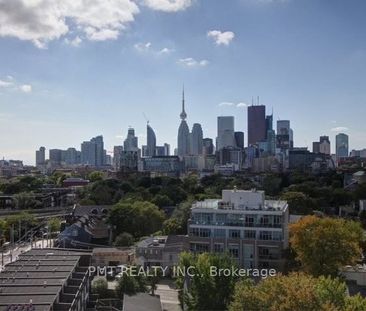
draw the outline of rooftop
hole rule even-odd
[[[0,311],[5,310],[11,305],[18,304],[34,308],[31,310],[50,310],[61,294],[62,288],[66,288],[71,289],[67,293],[71,299],[76,292],[81,281],[88,268],[80,266],[82,256],[89,255],[89,252],[77,251],[66,249],[33,249],[25,253],[19,255],[18,260],[12,263],[8,264],[0,274]]]

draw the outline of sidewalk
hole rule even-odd
[[[178,292],[175,286],[174,281],[165,279],[164,279],[158,284],[157,285],[157,289],[155,293],[160,296],[161,304],[162,302],[163,311],[182,311],[178,298]]]

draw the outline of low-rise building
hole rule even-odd
[[[288,248],[288,224],[289,216],[288,205],[286,201],[279,201],[265,200],[265,195],[263,191],[248,191],[235,189],[222,191],[222,199],[210,199],[193,203],[191,210],[191,218],[188,225],[190,249],[193,252],[212,252],[219,253],[228,252],[237,262],[239,266],[246,268],[274,268],[281,271],[284,263],[283,250]]]
[[[91,253],[86,251],[62,249],[33,249],[20,255],[17,261],[6,265],[5,269],[0,274],[0,310],[55,310],[84,311],[87,309],[89,300],[90,280],[89,269],[91,257]]]
[[[177,265],[179,261],[179,255],[180,253],[189,249],[188,244],[188,237],[179,235],[170,235],[168,236],[164,236],[150,237],[138,243],[136,249],[136,263],[144,268],[153,266],[157,266],[166,267],[170,268]]]

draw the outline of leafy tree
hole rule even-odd
[[[317,278],[301,273],[293,273],[287,276],[280,275],[262,280],[256,285],[252,282],[247,280],[237,283],[231,304],[229,308],[230,311],[248,310],[253,311],[319,311],[339,311],[348,310],[361,311],[365,305],[366,300],[358,296],[354,297],[348,297],[346,293],[346,285],[338,279],[332,279],[329,277],[322,277]]]
[[[165,216],[163,212],[155,205],[146,201],[139,201],[125,200],[115,205],[112,209],[109,216],[108,222],[116,227],[116,233],[119,234],[123,232],[127,232],[138,238],[142,236],[148,235],[161,229]]]
[[[99,295],[99,298],[102,299],[109,298],[108,285],[107,281],[103,278],[99,278],[92,283],[92,293],[95,294]]]
[[[289,210],[291,214],[297,214],[304,215],[311,214],[312,210],[310,201],[304,193],[300,192],[288,191],[290,192],[285,192],[281,197],[281,199],[287,201],[289,206]]]
[[[340,219],[324,218],[319,218],[315,216],[305,216],[297,223],[290,225],[290,243],[296,254],[304,270],[305,271],[315,276],[324,275],[329,275],[336,276],[341,266],[353,264],[360,256],[361,251],[360,247],[360,243],[363,239],[363,231],[359,223]]]
[[[51,233],[58,232],[60,231],[61,223],[60,219],[59,219],[55,217],[50,219],[47,222],[47,223],[49,230]]]
[[[268,175],[264,178],[263,183],[263,187],[267,195],[275,196],[279,194],[281,190],[281,186],[282,180],[280,177],[277,177],[272,175]]]
[[[172,206],[173,205],[173,201],[166,195],[157,194],[152,200],[152,203],[156,205],[160,208],[168,206]]]
[[[178,288],[181,290],[180,298],[181,302],[187,306],[187,310],[198,310],[202,311],[225,310],[230,302],[234,287],[237,280],[234,275],[228,276],[219,275],[215,276],[211,271],[211,267],[215,267],[218,269],[232,269],[235,265],[227,254],[215,254],[205,253],[195,256],[190,253],[181,253],[180,258],[179,265],[181,269],[185,269],[189,267],[194,267],[194,274],[189,281],[189,286],[187,291],[182,295],[185,281],[185,277],[182,275],[178,276],[177,283]]]
[[[92,182],[99,181],[103,180],[104,175],[103,172],[98,171],[94,171],[92,172],[88,175],[88,179]]]
[[[134,242],[134,238],[130,233],[124,232],[120,234],[115,238],[114,245],[118,247],[122,247],[131,246]]]
[[[121,278],[118,282],[116,289],[116,293],[118,298],[123,299],[123,294],[130,295],[134,295],[139,292],[146,292],[146,282],[145,278],[141,277],[133,276],[127,273],[124,273]]]
[[[36,199],[34,193],[28,192],[21,192],[14,195],[15,205],[16,208],[19,209],[31,209],[36,208],[40,206],[40,202],[37,200]]]
[[[163,228],[162,230],[164,235],[174,235],[182,233],[183,229],[180,221],[176,218],[171,218],[166,220],[165,220],[163,224]]]

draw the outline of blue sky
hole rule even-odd
[[[190,127],[196,122],[201,122],[205,137],[216,137],[217,115],[234,115],[236,130],[247,131],[247,114],[245,105],[258,96],[269,112],[274,108],[274,119],[290,119],[296,146],[308,146],[321,135],[329,135],[334,149],[334,137],[339,130],[350,135],[350,147],[357,149],[366,147],[366,20],[366,2],[362,0],[164,0],[63,0],[0,0],[0,155],[6,158],[21,159],[30,164],[34,163],[34,152],[41,145],[50,148],[80,147],[81,142],[99,134],[103,135],[108,150],[121,143],[126,135],[128,126],[133,126],[139,136],[139,143],[145,143],[146,128],[145,113],[156,133],[158,144],[169,143],[175,148],[180,111],[182,83],[185,83],[187,120]]]

